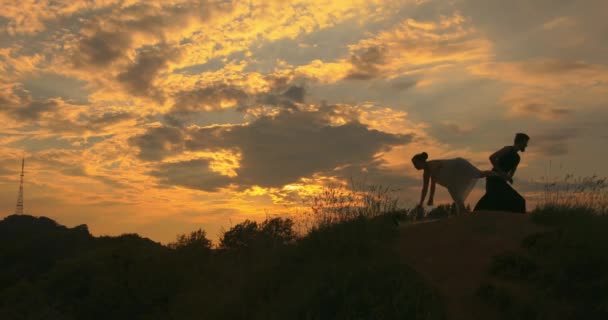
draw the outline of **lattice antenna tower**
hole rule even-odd
[[[20,182],[19,191],[16,208],[15,214],[23,214],[23,206],[24,208],[23,199],[23,193],[24,173],[24,158],[22,158],[22,168],[20,176]]]

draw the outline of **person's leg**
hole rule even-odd
[[[526,214],[526,200],[518,193],[514,190],[513,203],[513,212],[522,213]]]
[[[448,188],[448,191],[454,202],[455,208],[455,214],[458,215],[464,212],[465,208],[464,206],[464,202],[462,198],[461,191],[452,188]]]
[[[523,214],[527,213],[526,205],[526,201],[524,197],[523,199],[523,196],[519,195],[520,198],[519,202],[519,206],[518,211],[519,212]]]
[[[480,199],[475,206],[474,205],[473,211],[477,211],[486,210],[486,209],[488,206],[488,194],[486,193]]]
[[[512,186],[507,184],[507,186],[504,191],[505,195],[504,196],[504,206],[505,206],[504,210],[511,212],[520,213],[526,213],[526,201]]]
[[[490,210],[495,210],[496,204],[497,183],[499,183],[498,178],[489,177],[486,178],[485,193],[475,206],[473,210],[475,211]]]
[[[461,205],[461,211],[466,214],[469,214],[473,212],[471,210],[470,207],[468,209],[464,202]]]

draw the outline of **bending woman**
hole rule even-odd
[[[457,213],[465,209],[464,201],[467,197],[475,185],[478,179],[496,175],[496,173],[491,171],[482,171],[478,169],[465,159],[459,158],[427,161],[428,155],[425,151],[414,156],[412,160],[414,167],[418,170],[424,170],[423,175],[423,187],[419,206],[422,206],[426,197],[430,184],[430,193],[428,201],[428,206],[433,205],[436,184],[446,187],[456,206]]]

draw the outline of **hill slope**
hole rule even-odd
[[[195,232],[178,246],[167,247],[133,234],[114,237],[92,237],[85,226],[66,228],[45,217],[11,216],[0,221],[0,319],[342,319],[557,319],[608,319],[608,216],[581,208],[545,208],[530,215],[484,212],[419,223],[404,224],[396,227],[393,213],[371,218],[359,218],[321,226],[303,237],[287,240],[276,236],[276,231],[292,225],[289,220],[272,220],[281,228],[259,229],[251,221],[238,224],[224,234],[240,245],[211,248],[203,232]]]
[[[283,242],[275,236],[291,225],[284,220],[275,220],[277,228],[260,230],[254,223],[246,221],[235,226],[224,234],[225,244],[233,244],[219,249],[209,248],[203,232],[193,237],[184,237],[182,245],[166,247],[135,235],[124,235],[116,237],[92,237],[84,226],[72,229],[61,226],[49,219],[26,216],[9,216],[0,222],[0,319],[143,319],[248,319],[401,319],[440,320],[445,319],[443,306],[436,293],[416,272],[401,262],[393,248],[399,234],[390,216],[363,218],[322,226],[301,238]]]
[[[532,223],[529,215],[524,215],[496,212],[477,212],[477,213],[428,222],[401,226],[400,237],[397,246],[403,260],[421,274],[438,289],[446,305],[449,319],[494,319],[498,317],[474,295],[492,262],[492,258],[507,251],[520,250],[522,241],[526,236],[540,230],[539,226]]]

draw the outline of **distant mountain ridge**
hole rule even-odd
[[[10,215],[1,220],[0,221],[0,240],[7,240],[18,236],[25,232],[33,232],[37,231],[48,232],[60,232],[84,234],[91,236],[88,230],[88,226],[84,223],[73,228],[68,228],[59,224],[53,220],[44,216],[36,217],[28,215]]]
[[[164,248],[159,244],[135,235],[124,235],[116,237],[95,237],[91,235],[86,224],[82,224],[71,228],[66,227],[47,217],[36,217],[28,215],[10,215],[0,221],[0,255],[3,259],[0,263],[0,278],[5,278],[7,273],[16,276],[15,271],[22,276],[30,276],[34,277],[51,269],[55,263],[63,259],[73,258],[82,254],[95,250],[119,239],[127,237],[143,245],[154,246],[160,249]]]

